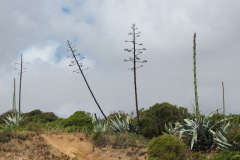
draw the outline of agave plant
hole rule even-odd
[[[110,123],[110,127],[112,132],[116,133],[117,132],[136,132],[136,129],[133,124],[130,120],[130,118],[128,115],[125,120],[121,115],[120,114],[120,113],[117,114],[119,115],[115,115],[115,119],[111,118],[113,119],[109,119]]]
[[[128,116],[125,118],[122,117],[120,113],[119,112],[117,116],[116,114],[114,118],[109,118],[108,120],[104,120],[96,121],[96,120],[93,116],[93,121],[94,127],[93,131],[96,132],[98,131],[103,132],[117,133],[118,132],[136,132],[136,130],[134,126],[130,120],[130,117]]]
[[[209,147],[213,147],[215,144],[218,148],[222,149],[226,149],[232,146],[233,145],[229,144],[225,136],[226,130],[230,124],[229,122],[226,126],[225,122],[222,126],[218,127],[217,125],[211,123],[211,119],[214,114],[215,114],[217,110],[215,110],[210,113],[204,117],[199,115],[195,114],[195,118],[192,120],[188,119],[184,119],[182,123],[176,122],[174,128],[172,123],[170,121],[169,126],[165,125],[165,130],[167,131],[163,134],[173,134],[177,136],[181,139],[181,138],[186,137],[191,138],[191,149],[193,149],[194,145],[198,143],[202,143],[209,146]],[[223,122],[227,120],[228,119],[220,121]]]
[[[228,149],[232,147],[232,145],[228,143],[228,141],[226,137],[226,131],[229,126],[230,126],[230,122],[226,123],[228,124],[223,123],[219,128],[220,129],[213,131],[215,130],[209,129],[209,130],[213,137],[213,140],[216,145],[217,143],[217,145],[221,150],[221,148],[226,149]]]
[[[26,117],[22,116],[19,112],[15,112],[15,113],[10,114],[6,116],[4,120],[7,126],[15,125],[19,125],[20,122],[24,121]]]
[[[93,128],[93,132],[104,132],[102,133],[108,132],[109,128],[109,124],[108,121],[104,120],[101,120],[97,122],[95,121],[97,120],[93,119],[93,125],[94,123]]]

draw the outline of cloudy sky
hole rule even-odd
[[[107,115],[114,111],[122,110],[126,112],[135,111],[133,76],[133,72],[127,69],[132,67],[131,63],[122,62],[129,57],[131,53],[124,52],[124,48],[131,48],[131,44],[123,41],[132,39],[128,34],[131,30],[131,25],[135,23],[142,35],[136,40],[143,43],[145,50],[140,57],[148,61],[143,67],[137,70],[137,76],[139,107],[147,109],[156,103],[166,102],[185,107],[191,112],[194,104],[193,69],[193,41],[193,33],[197,32],[197,70],[198,88],[200,109],[203,114],[222,107],[222,81],[224,81],[225,89],[226,113],[240,114],[239,98],[240,90],[240,0],[234,0],[141,0],[40,0],[27,0],[15,1],[11,0],[5,1],[1,0],[0,5],[0,50],[0,114],[12,108],[13,80],[16,77],[17,93],[19,85],[18,71],[14,70],[20,66],[13,64],[20,61],[21,53],[23,57],[23,61],[31,63],[26,65],[27,69],[23,75],[22,88],[22,111],[26,112],[37,109],[47,112],[53,112],[62,117],[66,117],[78,110],[83,110],[101,115],[89,92],[81,75],[71,72],[77,69],[69,66],[71,59],[68,59],[66,40],[72,42],[80,53],[85,56],[84,66],[90,68],[85,71],[86,77],[100,105]]]

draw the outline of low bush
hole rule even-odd
[[[180,107],[164,102],[165,103],[158,104],[158,103],[146,110],[143,110],[143,109],[139,111],[140,118],[139,129],[139,133],[140,133],[146,137],[148,138],[157,137],[160,135],[162,135],[162,132],[165,131],[165,124],[168,124],[168,122],[173,122],[173,123],[177,121],[180,122],[185,118],[188,118],[192,116],[188,111],[187,108]]]
[[[236,150],[234,151],[240,150],[240,127],[237,125],[232,125],[227,131],[227,138],[229,142],[233,145],[232,150]]]
[[[225,150],[219,153],[220,154],[215,155],[211,158],[208,159],[211,160],[240,160],[240,151],[233,151]]]
[[[221,114],[215,113],[217,114],[214,114],[211,120],[212,123],[216,123],[225,118],[228,119],[229,119],[229,120],[232,125],[239,126],[240,122],[240,115],[236,114],[231,114],[227,116],[228,115]]]
[[[112,135],[98,131],[94,133],[93,134],[93,142],[95,146],[100,147],[105,147],[107,144],[112,145],[112,148],[116,148],[121,149],[131,147],[137,147],[135,146],[141,147],[146,146],[147,142],[147,141],[144,136],[136,134],[137,133],[122,133],[120,132]]]
[[[0,142],[5,143],[5,142],[9,142],[14,136],[11,130],[10,129],[6,129],[1,132],[0,133]]]
[[[53,112],[43,112],[37,109],[27,113],[22,114],[25,116],[26,116],[25,122],[24,123],[25,125],[31,122],[38,123],[45,123],[54,121],[58,119],[58,115],[57,117]]]
[[[93,126],[92,122],[92,118],[90,114],[91,113],[87,113],[83,111],[77,111],[72,115],[68,117],[68,118],[61,121],[60,124],[61,125],[65,128],[67,127],[76,126],[71,128],[74,129],[72,130],[77,129],[79,131],[87,128],[87,130],[92,130]]]
[[[146,160],[158,160],[160,159],[156,158],[151,157]]]
[[[193,154],[192,152],[192,157],[188,160],[206,160],[207,158],[202,154],[198,152],[194,152]]]
[[[186,153],[187,153],[188,150],[186,145],[180,140],[176,137],[169,135],[165,135],[161,136],[157,137],[159,138],[154,138],[149,142],[148,147],[148,155],[149,153],[150,157],[157,158],[160,160],[185,160],[188,158]]]
[[[64,129],[64,130],[68,132],[77,132],[84,131],[90,133],[91,133],[91,129],[89,129],[85,126],[81,127],[83,126],[69,126]]]
[[[0,142],[5,143],[5,142],[9,142],[11,139],[16,138],[21,140],[25,140],[30,136],[32,136],[32,134],[25,132],[19,132],[15,130],[15,127],[7,127],[9,128],[4,128],[0,133]]]
[[[104,133],[97,131],[99,132],[95,132],[92,137],[93,138],[93,142],[95,146],[100,147],[105,147],[110,141],[110,139],[108,135]]]
[[[56,129],[54,130],[59,129],[64,129],[63,124],[62,126],[61,121],[65,120],[62,118],[60,118],[54,121],[50,122],[49,122],[43,125],[44,128],[47,129]]]
[[[146,141],[146,139],[141,135],[139,135],[135,133],[118,133],[114,135],[113,134],[113,138],[112,147],[115,148],[120,148],[135,147],[140,143],[144,144]]]
[[[30,123],[26,124],[26,128],[25,126],[26,130],[31,131],[39,132],[41,130],[42,126],[41,124],[32,122],[28,122]]]

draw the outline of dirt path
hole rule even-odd
[[[79,135],[70,135],[72,134],[64,135],[52,135],[54,134],[49,135],[45,134],[41,136],[46,140],[48,144],[58,149],[65,154],[69,155],[72,158],[76,157],[79,160],[87,160],[85,159],[94,160],[98,160],[98,157],[94,155],[93,151],[93,147],[91,143],[86,140],[83,136]]]
[[[134,151],[133,148],[125,149],[114,149],[110,146],[109,146],[102,148],[93,147],[92,143],[82,134],[62,134],[58,135],[54,134],[43,134],[42,136],[48,144],[57,149],[61,152],[65,154],[66,154],[72,158],[76,158],[79,160],[117,160],[121,159],[128,160],[141,160],[146,159],[146,156],[142,155],[140,156],[138,155],[138,151]]]

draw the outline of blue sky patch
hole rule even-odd
[[[68,56],[67,53],[66,48],[65,48],[62,46],[61,46],[57,48],[56,55],[58,61],[62,59],[63,57],[67,57]]]
[[[69,8],[65,7],[63,7],[62,10],[62,12],[69,14],[71,13],[71,10]]]
[[[94,24],[95,22],[93,18],[91,17],[88,17],[84,18],[84,19],[87,24]]]

